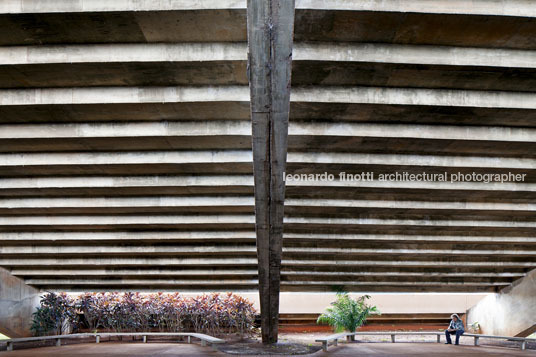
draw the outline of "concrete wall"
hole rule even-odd
[[[12,338],[30,336],[30,332],[31,316],[39,302],[39,290],[25,284],[22,280],[11,275],[7,270],[0,268],[0,333]]]
[[[488,293],[474,293],[470,294],[464,293],[368,293],[371,296],[370,303],[377,306],[382,313],[399,313],[403,314],[412,313],[455,313],[464,312],[489,295]],[[282,292],[280,295],[280,307],[279,312],[284,314],[309,313],[322,313],[335,299],[335,293],[304,293]],[[256,309],[259,310],[259,297],[258,293],[247,293],[241,292],[239,294],[253,302]],[[195,296],[203,293],[185,293],[184,296]],[[352,293],[351,296],[356,297],[367,293]]]
[[[481,301],[467,312],[467,319],[468,323],[480,322],[482,333],[486,334],[510,336],[518,336],[525,337],[536,331],[536,270],[532,270],[526,277],[517,281],[511,286],[498,293],[490,295]]]

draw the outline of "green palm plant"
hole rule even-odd
[[[366,300],[371,298],[369,295],[364,295],[354,299],[351,298],[347,292],[338,292],[336,301],[332,302],[331,307],[327,308],[325,312],[318,317],[317,323],[326,323],[334,328],[336,332],[341,332],[345,330],[351,332],[355,332],[356,329],[364,324],[367,318],[373,313],[380,314],[380,313],[376,306],[367,305]]]

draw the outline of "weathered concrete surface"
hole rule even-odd
[[[277,342],[278,334],[280,277],[285,189],[285,184],[283,175],[285,171],[288,140],[288,125],[289,119],[294,17],[294,0],[276,0],[266,1],[248,0],[248,58],[250,87],[253,153],[255,186],[255,204],[257,243],[259,266],[259,291],[261,299],[261,316],[262,340],[264,344]]]
[[[296,9],[295,42],[307,41],[381,43],[474,47],[536,49],[536,40],[532,35],[536,29],[536,22],[534,18],[524,17],[484,16],[470,13],[480,10],[492,10],[493,6],[485,8],[476,6],[474,1],[465,1],[467,14],[434,13],[434,9],[439,10],[436,1],[401,2],[393,0],[400,8],[413,8],[415,12],[394,12],[347,10],[341,8],[345,6],[351,7],[368,6],[374,2],[337,0],[341,10],[325,9]],[[449,1],[441,1],[443,6],[448,8],[447,12],[454,12],[461,9]],[[493,1],[495,6],[503,6],[503,1]],[[503,10],[510,11],[514,8],[505,4]],[[493,2],[478,2],[487,7]],[[334,2],[326,1],[324,5],[329,6]],[[534,7],[528,2],[524,2],[528,6]]]
[[[32,315],[35,308],[39,303],[39,290],[27,285],[20,279],[10,274],[7,270],[0,268],[0,332],[11,338],[31,336],[30,328]]]
[[[473,307],[467,311],[467,320],[468,324],[479,322],[483,334],[526,337],[536,331],[536,270],[532,270],[523,278],[516,281],[509,287],[502,290],[498,293],[488,296]]]
[[[225,1],[180,1],[179,3],[192,5],[192,9],[184,11],[165,11],[165,5],[161,2],[147,1],[134,3],[130,0],[122,3],[128,3],[127,11],[115,12],[82,12],[32,13],[31,8],[26,8],[31,13],[23,14],[10,14],[0,15],[0,24],[6,35],[0,39],[0,45],[86,44],[97,43],[202,42],[246,42],[246,15],[245,6],[241,9],[225,8]],[[60,9],[59,3],[69,7],[81,5],[79,1],[67,1],[36,2],[37,6],[45,6],[49,8]],[[103,4],[109,6],[117,2],[97,2],[90,0],[85,4],[87,11],[92,6]],[[154,11],[136,11],[135,4],[144,4],[152,6]],[[0,6],[5,6],[7,2],[1,2]],[[166,4],[178,4],[174,1]],[[37,22],[41,26],[34,26]]]

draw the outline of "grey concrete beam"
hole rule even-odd
[[[207,288],[211,286],[248,286],[252,288],[256,287],[258,284],[258,279],[222,279],[218,280],[214,279],[193,280],[173,279],[105,279],[107,280],[97,279],[78,278],[60,279],[31,278],[25,279],[25,283],[29,285],[44,286],[51,286],[74,285],[93,287],[96,286],[120,286],[124,285],[133,286],[157,286],[161,285],[168,286],[187,286],[198,285]]]
[[[528,128],[516,128],[500,126],[472,126],[438,125],[392,124],[360,123],[338,122],[306,122],[292,121],[289,125],[289,136],[320,136],[393,138],[430,139],[443,140],[513,142],[532,142],[536,136],[536,129]]]
[[[250,121],[232,120],[224,121],[218,120],[210,121],[186,121],[111,123],[25,124],[8,124],[0,125],[0,139],[74,138],[129,137],[205,136],[242,135],[251,136],[251,125]],[[289,124],[289,136],[330,136],[353,137],[396,138],[481,141],[530,142],[536,135],[536,129],[528,128],[520,128],[484,126],[425,125],[397,124],[356,123],[340,122],[336,123],[318,122],[300,122],[294,121]]]
[[[314,224],[342,225],[392,225],[415,226],[457,227],[465,227],[469,229],[471,227],[483,227],[536,228],[536,221],[532,222],[506,221],[462,220],[440,220],[418,219],[387,219],[365,218],[329,218],[307,217],[285,217],[285,224],[301,224],[310,225]],[[2,217],[0,217],[1,222]]]
[[[298,199],[292,198],[285,201],[285,206],[310,207],[338,207],[361,208],[381,208],[404,209],[418,209],[443,210],[484,210],[491,211],[495,210],[502,211],[536,211],[536,204],[526,203],[464,202],[452,201],[454,202],[428,201],[410,201],[388,200],[355,200],[333,199]],[[4,201],[10,202],[14,200],[0,200],[0,208],[4,207]]]
[[[391,181],[348,181],[350,180],[343,181],[339,180],[329,181],[303,181],[289,180],[285,183],[287,187],[322,187],[343,188],[347,187],[380,188],[393,190],[408,189],[435,190],[490,191],[518,191],[531,192],[536,191],[536,184],[527,183],[499,182],[492,182],[488,183],[480,182],[452,182],[408,181],[399,181],[395,182]]]
[[[503,287],[511,284],[508,282],[456,282],[434,281],[417,281],[413,282],[395,281],[377,281],[373,282],[367,281],[347,281],[330,280],[326,281],[282,281],[281,284],[286,286],[293,285],[303,285],[308,287],[317,285],[334,286],[361,286],[365,285],[367,286],[372,285],[383,286],[381,285],[394,286],[463,286],[461,287],[470,286],[499,286]]]
[[[286,254],[300,255],[304,256],[309,254],[314,255],[365,255],[369,256],[393,254],[399,256],[406,255],[417,256],[421,255],[428,256],[472,256],[477,255],[490,256],[536,256],[536,250],[509,250],[504,248],[491,250],[485,249],[480,250],[476,249],[429,249],[425,246],[421,249],[385,249],[379,248],[375,249],[353,248],[346,247],[342,248],[312,247],[283,247],[283,253]]]
[[[179,258],[165,257],[140,257],[134,258],[128,257],[102,257],[80,258],[8,258],[0,257],[0,266],[19,267],[37,267],[66,266],[70,267],[75,266],[100,267],[104,266],[119,267],[131,267],[138,268],[141,266],[163,266],[168,267],[175,266],[192,267],[196,268],[201,267],[223,267],[227,266],[234,267],[246,266],[253,267],[257,267],[257,258],[251,258],[233,257],[233,259],[212,257],[208,258],[192,257]]]
[[[331,272],[313,271],[287,271],[283,270],[281,274],[289,279],[296,276],[303,277],[307,277],[308,279],[318,279],[318,280],[334,278],[354,278],[357,280],[361,277],[417,277],[430,278],[434,277],[443,278],[467,277],[484,278],[517,278],[525,276],[525,273],[496,272],[485,272],[485,273],[470,271],[460,273],[454,272],[420,272],[416,271],[414,272],[386,271],[359,271],[353,272],[335,271]],[[37,270],[27,272],[36,272],[36,274],[40,274],[38,270]],[[11,272],[16,275],[14,270]],[[26,274],[30,276],[34,274]]]
[[[475,1],[469,0],[412,0],[411,2],[395,0],[350,1],[344,0],[296,0],[296,8],[301,9],[343,11],[395,12],[412,13],[458,14],[459,15],[486,15],[507,16],[536,17],[536,10],[531,1],[519,0],[479,0]]]
[[[468,156],[418,155],[384,154],[339,153],[319,152],[310,153],[306,152],[288,152],[288,163],[330,164],[379,165],[393,165],[416,166],[439,167],[454,167],[516,169],[536,169],[536,159],[514,158],[507,158]]]
[[[291,241],[325,240],[342,241],[367,241],[390,242],[427,242],[442,243],[446,242],[451,243],[489,244],[536,244],[536,237],[528,237],[474,236],[459,236],[419,235],[400,235],[388,234],[384,235],[376,234],[332,234],[328,233],[324,234],[318,233],[284,233],[284,239]]]
[[[150,43],[148,44],[106,44],[39,46],[8,46],[0,47],[0,65],[56,64],[87,63],[155,62],[247,61],[247,47],[245,43],[176,43],[172,44]],[[391,63],[468,66],[482,66],[516,68],[536,68],[536,51],[458,47],[452,46],[426,46],[383,44],[325,43],[295,43],[293,51],[293,61],[326,61],[349,62]]]
[[[215,150],[211,151],[168,151],[146,152],[104,152],[82,153],[32,153],[0,154],[0,165],[5,167],[10,166],[23,166],[42,165],[46,166],[61,165],[116,165],[139,164],[143,165],[150,164],[180,164],[185,163],[190,164],[217,163],[249,163],[253,160],[251,151],[247,150]]]
[[[218,87],[115,87],[24,89],[8,89],[0,90],[0,105],[53,105],[96,104],[151,103],[206,102],[249,102],[250,98],[246,86],[220,86]],[[523,92],[513,92],[423,89],[370,87],[315,87],[313,88],[296,88],[292,90],[290,101],[304,103],[335,103],[380,104],[467,107],[525,109],[536,109],[536,94]]]
[[[293,61],[362,62],[439,65],[452,66],[481,66],[515,68],[536,68],[536,51],[501,49],[496,49],[444,46],[425,46],[388,44],[358,43],[299,43],[294,44]]]
[[[464,0],[417,0],[410,3],[393,0],[377,0],[362,2],[339,0],[296,0],[296,9],[328,10],[339,11],[343,10],[354,11],[410,12],[424,13],[482,15],[536,17],[536,11],[530,1],[518,0],[480,0],[476,1]],[[246,0],[208,0],[200,1],[186,0],[166,2],[156,1],[142,1],[118,0],[111,2],[96,2],[92,0],[83,0],[63,2],[52,1],[46,4],[39,0],[7,0],[0,4],[0,13],[7,13],[16,14],[20,13],[83,12],[152,11],[231,9],[246,9]]]
[[[193,207],[244,206],[249,207],[254,205],[254,197],[242,196],[143,196],[141,197],[83,197],[79,198],[67,197],[41,198],[0,198],[0,209],[62,208],[122,207]],[[536,211],[536,204],[524,203],[469,202],[413,201],[385,200],[355,200],[333,199],[293,199],[286,199],[285,206],[306,207],[330,207],[412,209],[444,210],[505,211]]]
[[[0,210],[5,209],[21,209],[44,208],[90,208],[95,207],[99,208],[114,207],[120,208],[145,207],[195,207],[240,206],[253,207],[254,203],[253,197],[243,196],[214,196],[210,197],[206,196],[149,196],[145,197],[96,197],[74,198],[67,197],[53,198],[22,198],[0,199]]]
[[[160,245],[156,246],[144,245],[115,246],[111,245],[83,245],[66,246],[53,245],[35,246],[21,245],[0,247],[0,253],[11,256],[55,255],[53,256],[66,255],[72,256],[81,255],[111,255],[115,256],[126,255],[137,256],[141,255],[148,256],[168,255],[183,256],[215,256],[220,255],[237,256],[251,256],[255,254],[255,247],[246,245],[190,245],[186,246],[172,245]],[[294,255],[299,254],[303,256],[310,255],[365,255],[370,257],[378,255],[447,256],[473,256],[477,255],[508,256],[536,256],[536,250],[510,250],[506,248],[494,249],[430,249],[425,246],[421,249],[386,249],[352,248],[348,247],[340,248],[323,247],[319,248],[299,247],[283,247],[283,254]]]
[[[99,44],[77,45],[31,46],[6,46],[0,47],[0,65],[56,64],[61,63],[69,64],[76,63],[107,63],[150,62],[160,62],[243,61],[247,61],[247,47],[245,43],[176,43],[170,44],[153,43],[149,44]]]
[[[74,188],[78,189],[103,188],[110,187],[114,188],[127,187],[148,187],[146,188],[161,186],[175,187],[214,186],[218,187],[237,186],[253,186],[253,175],[201,175],[197,176],[187,175],[182,176],[120,176],[116,177],[102,176],[51,177],[21,178],[0,178],[0,191],[3,189],[37,189],[56,188],[61,189]]]
[[[29,242],[36,244],[40,244],[54,242],[79,242],[80,244],[90,242],[96,243],[101,242],[149,242],[154,241],[167,242],[219,242],[234,241],[255,242],[255,231],[196,231],[190,230],[177,232],[155,231],[133,232],[126,231],[122,232],[118,231],[102,232],[76,232],[72,231],[68,232],[3,232],[0,236],[0,241],[3,244]]]
[[[47,139],[70,138],[106,138],[111,137],[115,138],[128,137],[163,137],[178,136],[183,137],[194,136],[251,136],[251,125],[250,121],[234,120],[223,121],[219,120],[210,121],[173,121],[151,122],[107,123],[78,123],[54,124],[50,123],[42,124],[11,124],[0,125],[0,139]]]
[[[171,268],[151,269],[117,269],[113,268],[103,269],[99,268],[93,269],[76,268],[68,269],[63,268],[51,269],[19,268],[14,268],[9,271],[16,276],[28,276],[32,277],[51,276],[68,277],[66,276],[89,277],[100,276],[104,277],[117,276],[151,276],[160,277],[164,276],[193,277],[203,278],[216,276],[223,277],[257,276],[258,272],[256,269],[206,269],[202,270],[198,269],[175,269]],[[499,273],[495,276],[522,276],[524,274],[507,273]],[[493,276],[495,275],[482,275],[485,276]]]
[[[309,260],[283,259],[282,264],[285,270],[294,267],[334,267],[338,266],[343,267],[405,267],[448,268],[502,268],[506,267],[511,268],[536,268],[536,262],[507,261],[504,257],[502,262],[490,261],[443,261],[438,259],[431,261],[411,260],[409,259],[393,261],[365,260],[352,260],[352,261],[337,259],[323,260],[319,259]]]
[[[0,226],[15,227],[38,225],[45,226],[75,226],[79,225],[90,226],[94,225],[98,226],[113,225],[170,225],[193,224],[201,225],[206,224],[254,224],[254,215],[156,215],[100,216],[89,215],[91,216],[0,216]]]
[[[62,255],[76,256],[81,255],[105,255],[118,256],[122,255],[143,256],[157,256],[161,255],[186,256],[216,256],[220,255],[229,256],[254,256],[256,251],[255,247],[251,245],[207,245],[190,245],[186,246],[176,245],[160,245],[156,246],[144,245],[115,246],[111,245],[100,246],[96,245],[74,246],[60,245],[28,246],[23,245],[13,246],[0,246],[0,253],[11,256],[28,256],[52,255],[58,257]]]
[[[167,269],[86,269],[80,268],[60,269],[14,268],[9,271],[15,276],[40,277],[57,277],[79,276],[92,277],[101,276],[105,277],[114,276],[151,276],[160,277],[164,276],[197,277],[215,276],[229,278],[236,276],[257,276],[258,270],[207,269],[203,270]],[[468,271],[464,272],[420,271],[362,271],[352,272],[336,271],[330,272],[306,270],[304,271],[287,271],[283,270],[280,276],[289,278],[297,276],[313,280],[320,280],[335,277],[353,278],[366,277],[439,277],[451,278],[462,277],[487,278],[519,278],[525,276],[525,273],[517,272],[488,272]]]
[[[293,88],[291,95],[291,102],[310,103],[332,103],[365,104],[408,105],[459,107],[464,107],[526,109],[536,109],[536,94],[523,92],[478,91],[470,90],[415,89],[405,88],[363,87],[319,87]]]
[[[157,103],[202,102],[249,102],[249,94],[247,86],[202,86],[200,87],[103,87],[27,89],[6,89],[0,90],[0,105],[20,106],[29,105],[60,105],[93,104]]]
[[[160,186],[177,187],[214,186],[218,187],[241,186],[253,187],[253,175],[211,175],[189,176],[184,176],[120,176],[116,177],[104,176],[49,177],[21,178],[0,178],[0,192],[4,190],[57,189],[87,189],[104,188],[155,187]],[[286,181],[286,187],[348,187],[382,188],[395,190],[404,189],[415,189],[438,190],[512,191],[536,192],[536,184],[529,184],[506,182],[502,183],[494,182],[488,184],[481,182],[400,182],[374,181],[342,181],[338,180],[332,181],[293,181]]]
[[[6,0],[0,4],[0,13],[8,13],[12,14],[23,13],[53,13],[76,12],[103,12],[136,11],[162,11],[227,9],[245,9],[245,0],[206,0],[200,1],[184,0],[166,1],[166,2],[150,0],[135,1],[127,0],[115,0],[111,2],[105,1],[104,2],[91,0],[61,1],[20,0]]]

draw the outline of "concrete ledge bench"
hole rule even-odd
[[[208,343],[216,351],[216,345],[225,343],[225,340],[224,340],[207,335],[199,333],[175,333],[155,332],[151,333],[145,332],[125,332],[123,333],[95,333],[91,335],[96,337],[96,343],[100,343],[101,337],[108,337],[137,336],[141,336],[143,343],[147,343],[148,337],[152,336],[177,337],[187,337],[187,342],[190,343],[192,342],[192,338],[198,338],[201,342],[201,346],[206,346]]]
[[[0,343],[7,343],[7,351],[12,351],[14,343],[29,342],[43,341],[52,340],[56,340],[56,346],[61,346],[61,340],[76,338],[91,337],[90,334],[85,333],[83,334],[57,335],[51,336],[45,336],[33,337],[21,338],[9,339],[0,341]]]
[[[326,351],[328,350],[328,347],[331,342],[336,346],[338,345],[338,340],[340,339],[347,338],[348,334],[349,333],[340,333],[338,334],[334,334],[323,338],[317,339],[316,338],[315,342],[321,342],[323,350]]]
[[[536,339],[532,338],[516,337],[501,336],[487,335],[477,334],[465,333],[461,336],[472,337],[474,338],[474,345],[478,347],[480,338],[497,339],[512,341],[516,341],[520,342],[520,349],[525,351],[526,347],[526,343],[529,342],[536,342]]]
[[[338,339],[346,338],[348,340],[354,340],[356,336],[370,335],[371,336],[391,336],[391,342],[395,344],[397,335],[408,336],[408,335],[421,336],[437,336],[437,343],[440,343],[441,339],[445,332],[427,331],[429,332],[366,332],[344,333],[331,335],[324,338],[316,339],[316,342],[321,342],[323,350],[326,352],[331,341],[336,347]],[[536,342],[536,339],[517,337],[498,336],[464,333],[461,337],[474,337],[474,346],[478,346],[479,340],[480,338],[501,339],[512,341],[519,341],[521,350],[526,350],[526,342]]]
[[[217,350],[217,345],[225,343],[225,340],[224,340],[200,333],[176,333],[154,332],[130,332],[108,333],[86,333],[63,335],[45,336],[11,339],[0,341],[0,343],[7,343],[7,351],[12,351],[14,343],[31,342],[37,341],[56,340],[56,346],[61,346],[61,340],[77,338],[87,338],[94,337],[96,343],[100,343],[102,337],[113,337],[134,336],[132,337],[141,336],[143,342],[147,344],[148,337],[153,336],[180,337],[187,337],[187,342],[192,343],[192,337],[201,341],[201,346],[207,346],[208,343],[214,350]]]

